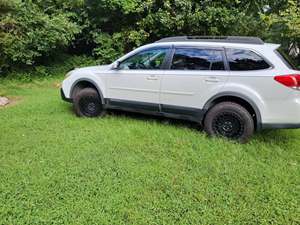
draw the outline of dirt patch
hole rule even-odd
[[[9,100],[7,97],[1,97],[0,95],[0,106],[4,106],[9,104],[10,101]]]
[[[57,88],[61,88],[62,86],[61,82],[54,82],[53,84],[52,82],[52,87]]]
[[[3,98],[3,102],[5,102],[5,99],[4,98],[8,99],[8,102],[6,104],[2,105],[0,105],[0,110],[6,108],[13,106],[19,103],[22,99],[21,97],[12,96],[10,97],[0,97],[1,98]]]

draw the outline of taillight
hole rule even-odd
[[[274,80],[275,79],[278,82],[288,87],[295,89],[300,90],[300,74],[293,74],[289,75],[285,75],[275,76]]]

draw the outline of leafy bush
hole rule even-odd
[[[147,38],[147,34],[146,33],[141,31],[141,32],[136,31],[132,30],[134,31],[127,31],[115,33],[112,35],[107,34],[109,33],[94,32],[93,35],[93,39],[96,45],[94,49],[93,53],[96,58],[98,58],[98,62],[102,64],[110,63],[114,60],[115,60],[123,54],[128,51],[132,48],[140,45],[145,42]]]
[[[295,56],[298,51],[299,55],[300,39],[300,3],[295,0],[288,0],[288,7],[280,11],[276,14],[265,15],[261,15],[262,19],[265,21],[268,26],[269,33],[268,34],[268,39],[282,44],[283,47],[287,49],[289,53]]]
[[[63,0],[0,0],[0,69],[44,64],[48,58],[57,56],[57,52],[79,53],[87,54],[95,57],[99,63],[109,63],[121,55],[140,45],[168,36],[179,35],[245,35],[258,36],[270,42],[282,43],[289,52],[298,53],[300,44],[300,28],[299,15],[300,3],[296,0],[278,0],[274,1],[268,0],[231,1],[227,0],[213,1],[178,0]]]
[[[114,35],[110,35],[106,33],[94,33],[94,42],[95,42],[97,46],[94,50],[93,52],[95,57],[99,58],[99,62],[102,63],[109,63],[111,60],[116,58],[121,55],[124,50],[124,45],[121,41],[120,39],[121,39],[120,35],[116,34]]]
[[[300,26],[297,18],[299,18],[299,3],[295,0],[279,0],[275,1],[267,0],[258,1],[254,0],[244,1],[233,1],[223,0],[219,1],[169,0],[149,0],[145,1],[137,0],[86,0],[84,6],[86,7],[87,17],[90,22],[90,32],[93,33],[92,37],[89,41],[94,44],[94,55],[100,58],[100,62],[110,62],[119,55],[135,47],[148,42],[152,42],[163,37],[178,35],[238,35],[259,36],[266,40],[273,42],[282,43],[287,49],[289,45],[299,46],[299,33],[294,31],[300,30]]]
[[[23,64],[30,65],[34,64],[37,59],[42,56],[47,56],[60,49],[68,46],[74,38],[76,34],[80,32],[80,28],[77,24],[70,21],[68,13],[60,14],[47,15],[37,6],[30,1],[16,3],[12,9],[12,12],[9,12],[1,18],[0,25],[1,32],[0,39],[0,57],[2,60],[0,67],[6,67],[13,64]]]
[[[32,68],[28,67],[20,69],[21,68],[12,68],[11,72],[5,75],[5,79],[13,79],[20,80],[24,82],[29,82],[33,80],[38,78],[43,79],[47,79],[53,77],[61,77],[65,75],[69,71],[76,68],[87,66],[92,66],[98,64],[92,57],[84,56],[73,56],[64,54],[60,54],[54,58],[50,58],[48,62],[43,65],[38,65]]]

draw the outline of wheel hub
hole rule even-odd
[[[214,128],[216,134],[230,138],[239,138],[240,136],[243,132],[244,128],[242,122],[239,117],[234,114],[227,112],[217,115],[213,122],[213,130]]]
[[[222,127],[222,129],[226,132],[231,132],[233,128],[233,126],[232,122],[228,121],[224,122],[224,125]]]
[[[96,109],[96,104],[94,102],[90,102],[89,104],[88,102],[87,108],[89,111],[94,112]]]
[[[81,99],[79,105],[80,103],[80,108],[84,115],[89,116],[94,116],[99,110],[99,104],[96,100],[91,97],[86,97]]]

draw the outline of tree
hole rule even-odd
[[[299,45],[299,3],[295,0],[251,0],[247,1],[235,0],[223,0],[217,1],[205,0],[201,1],[191,0],[0,0],[0,68],[7,67],[11,65],[32,65],[37,62],[43,57],[51,56],[57,49],[90,54],[98,58],[100,63],[108,63],[122,54],[140,45],[155,41],[166,36],[183,35],[239,35],[258,36],[270,42],[282,43],[284,47],[297,49]]]
[[[42,56],[46,56],[49,55],[58,49],[68,46],[71,42],[76,34],[80,32],[80,28],[77,24],[70,21],[68,13],[53,13],[52,15],[48,15],[35,4],[29,0],[27,1],[16,1],[10,8],[11,11],[1,16],[0,27],[0,45],[2,62],[1,63],[0,68],[6,67],[13,64],[22,65],[22,64],[31,65]]]
[[[288,7],[281,10],[279,10],[278,14],[261,15],[262,20],[268,25],[267,29],[268,31],[266,37],[268,40],[276,42],[281,43],[283,48],[287,49],[289,54],[293,53],[293,56],[299,58],[300,34],[300,3],[296,0],[288,0]]]

